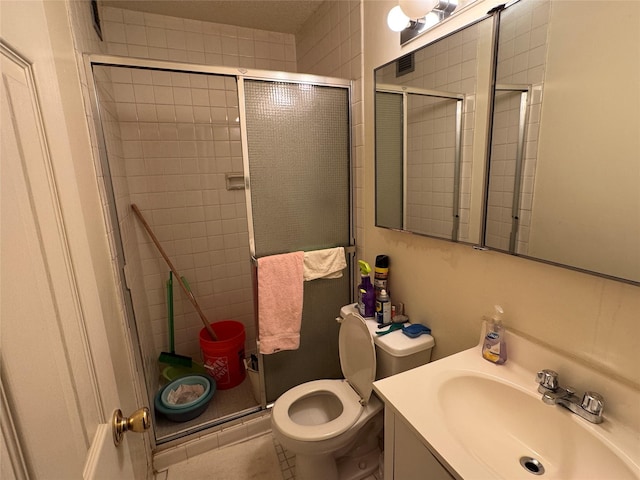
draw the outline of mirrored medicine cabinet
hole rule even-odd
[[[600,3],[591,1],[521,0],[494,14],[391,62],[375,70],[376,196],[376,226],[461,242],[634,283],[640,283],[640,80],[640,2],[609,1],[604,15]],[[494,23],[497,36],[496,53],[492,54]]]

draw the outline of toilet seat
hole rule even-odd
[[[376,353],[372,336],[363,318],[359,315],[349,314],[342,320],[339,333],[339,352],[341,369],[345,379],[358,394],[361,400],[366,404],[371,396],[376,372]]]
[[[351,314],[342,320],[339,333],[339,348],[341,369],[345,378],[344,380],[318,380],[305,383],[292,388],[279,397],[272,408],[272,423],[290,439],[307,442],[317,442],[339,436],[350,429],[360,418],[371,396],[376,367],[375,349],[371,335],[363,319],[359,316]],[[292,418],[291,411],[296,402],[302,402],[297,406],[303,409],[308,408],[311,415],[320,411],[330,415],[328,411],[324,411],[325,404],[323,399],[318,398],[315,402],[308,398],[322,393],[330,395],[341,404],[341,412],[333,419],[325,422],[317,421],[307,425],[295,422]]]
[[[360,397],[345,380],[318,380],[305,383],[289,390],[279,397],[272,409],[272,422],[289,437],[296,440],[314,442],[337,436],[343,433],[352,427],[360,417],[365,407],[360,404]],[[304,425],[297,423],[290,418],[289,411],[294,403],[318,393],[327,393],[335,396],[342,405],[342,413],[334,419],[326,423],[313,425]]]

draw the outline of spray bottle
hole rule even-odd
[[[371,268],[369,264],[362,260],[358,261],[361,273],[361,282],[358,286],[358,310],[363,317],[374,317],[375,313],[375,293],[373,284],[371,282],[370,276]]]
[[[380,295],[382,290],[389,292],[388,284],[389,268],[389,257],[386,255],[378,255],[376,258],[375,267],[374,282],[375,296],[377,300]]]

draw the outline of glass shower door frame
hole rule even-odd
[[[243,163],[245,168],[244,181],[247,198],[247,208],[250,251],[255,255],[255,245],[253,231],[253,218],[251,210],[246,123],[246,115],[244,97],[244,79],[303,84],[344,88],[348,90],[349,103],[348,108],[349,130],[348,134],[349,150],[349,173],[352,168],[351,113],[351,81],[332,77],[254,69],[204,65],[181,62],[124,57],[115,55],[87,54],[84,57],[88,79],[93,79],[92,70],[94,66],[106,66],[161,70],[170,72],[211,74],[235,77],[238,85],[239,114]],[[117,264],[115,266],[123,287],[125,321],[133,335],[130,339],[133,358],[138,366],[136,370],[138,378],[137,389],[148,394],[145,368],[141,368],[143,355],[138,338],[131,297],[126,290],[125,268],[123,254],[115,254]],[[118,253],[123,251],[122,240],[115,203],[112,198],[108,202],[108,221],[113,233],[113,247]],[[353,219],[353,176],[350,172],[349,179],[349,237],[350,246],[348,260],[352,261],[355,248],[355,241]],[[260,372],[261,405],[250,411],[239,412],[238,417],[253,413],[266,407],[265,396],[264,373]],[[90,80],[88,85],[92,103],[92,112],[99,113],[95,83]],[[107,167],[106,150],[99,148],[100,164],[98,171]],[[96,128],[99,144],[104,145],[101,128]],[[107,188],[103,195],[113,196],[113,192]],[[100,175],[110,176],[108,172],[101,171]],[[155,432],[152,443],[155,448]],[[353,279],[349,281],[352,287]],[[254,291],[254,301],[257,299]]]
[[[251,188],[249,174],[249,153],[247,130],[247,116],[245,98],[245,80],[258,80],[275,81],[283,83],[306,84],[348,89],[349,101],[349,109],[348,114],[350,127],[352,118],[351,105],[351,91],[352,81],[331,77],[324,77],[306,74],[285,74],[278,72],[263,71],[264,75],[277,73],[282,74],[277,76],[267,76],[252,74],[238,76],[238,89],[241,135],[245,177],[245,190],[248,218],[250,250],[253,259],[256,260],[255,238],[253,224],[253,211],[251,201]],[[351,218],[349,228],[350,246],[355,246],[355,240],[353,218]],[[350,177],[350,207],[351,217],[353,217],[353,179]],[[350,149],[353,147],[351,129],[348,136]],[[349,170],[352,168],[350,154],[350,161]]]

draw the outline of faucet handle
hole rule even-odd
[[[552,370],[548,369],[544,369],[537,373],[537,380],[540,385],[545,388],[549,390],[554,391],[558,388],[558,373]]]
[[[596,392],[590,391],[584,392],[583,398],[581,404],[582,408],[589,413],[599,416],[601,415],[604,407],[604,399],[601,395]]]

